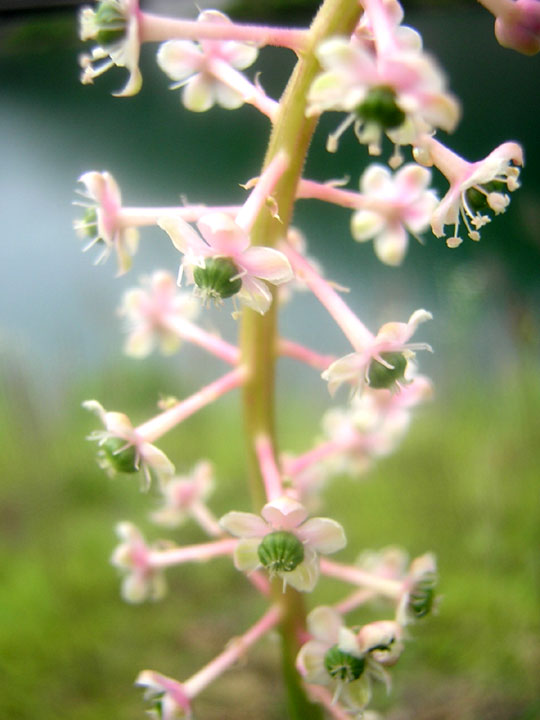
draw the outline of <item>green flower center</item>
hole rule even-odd
[[[481,186],[485,193],[475,187],[468,188],[465,193],[466,199],[469,206],[474,213],[484,214],[492,212],[492,208],[488,205],[487,195],[491,193],[500,193],[504,194],[507,190],[507,185],[502,181],[491,181]]]
[[[370,89],[365,99],[356,109],[356,114],[367,123],[372,123],[378,125],[384,130],[388,130],[396,128],[403,124],[406,115],[396,103],[396,94],[393,88],[386,86],[378,86]]]
[[[407,607],[411,614],[417,619],[422,618],[429,614],[433,607],[435,594],[436,576],[431,573],[414,585],[409,594],[409,598]]]
[[[338,645],[334,645],[325,653],[324,660],[324,667],[332,678],[346,682],[350,682],[359,678],[364,671],[365,665],[365,661],[363,657],[356,657],[339,649]]]
[[[82,221],[82,230],[85,236],[92,239],[96,236],[97,230],[97,212],[95,208],[91,207],[86,209],[83,216]]]
[[[117,472],[122,473],[134,473],[138,471],[136,452],[135,447],[131,445],[127,447],[124,439],[116,437],[110,437],[100,447],[100,451],[106,459],[108,464]]]
[[[101,2],[98,7],[95,13],[95,23],[98,28],[96,39],[99,45],[103,47],[109,46],[124,40],[126,36],[126,18],[119,10],[118,6],[114,3],[108,2]]]
[[[395,352],[386,352],[380,354],[381,358],[391,365],[391,368],[387,367],[378,361],[374,359],[370,363],[367,374],[368,384],[375,389],[391,389],[398,381],[403,379],[407,365],[407,361],[403,353]]]
[[[220,299],[226,299],[238,293],[242,286],[242,282],[241,278],[237,277],[239,270],[230,258],[206,258],[204,268],[195,268],[193,272],[193,277],[196,284],[201,290],[205,297]]]
[[[304,559],[304,547],[300,540],[290,532],[284,531],[276,531],[265,536],[260,544],[258,548],[258,556],[262,565],[272,573],[281,572],[289,572],[295,569]]]

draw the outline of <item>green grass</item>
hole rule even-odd
[[[5,376],[0,411],[3,480],[0,495],[0,670],[3,680],[0,696],[0,718],[27,720],[130,718],[144,717],[141,693],[131,685],[138,672],[147,666],[184,679],[219,652],[231,636],[240,633],[264,611],[249,585],[223,558],[209,565],[179,567],[168,572],[170,591],[163,603],[131,607],[120,601],[118,577],[107,561],[116,542],[113,529],[119,519],[138,522],[151,539],[165,534],[146,521],[157,500],[154,494],[142,495],[133,476],[109,480],[95,466],[93,448],[83,438],[95,424],[93,418],[79,409],[81,399],[111,397],[110,409],[126,409],[138,420],[150,414],[159,389],[169,390],[173,382],[137,365],[130,371],[124,366],[71,391],[63,400],[64,412],[49,417],[23,381]],[[518,388],[505,384],[468,388],[461,393],[439,397],[434,404],[419,411],[408,438],[398,453],[381,461],[365,479],[337,478],[327,492],[327,513],[344,523],[350,543],[339,559],[352,561],[360,550],[399,543],[415,555],[434,550],[439,558],[441,600],[437,614],[412,628],[405,654],[393,671],[394,689],[390,699],[377,692],[375,707],[389,709],[390,719],[531,720],[540,714],[537,685],[540,668],[539,632],[540,520],[538,482],[540,392],[536,379]],[[182,470],[204,454],[217,463],[219,483],[213,505],[218,514],[234,506],[249,510],[244,488],[242,444],[235,400],[230,398],[188,421],[161,444]],[[275,693],[276,644],[271,637],[250,655],[249,663],[229,673],[197,700],[197,715],[205,720],[230,718],[275,720],[285,717],[281,697]],[[287,449],[299,451],[309,443],[314,426],[302,426],[301,399],[293,399],[283,426]],[[322,581],[310,602],[329,602],[338,598],[343,586]],[[195,528],[187,527],[169,535],[181,544],[203,539]],[[384,609],[372,607],[359,614],[360,620],[384,616]],[[127,374],[125,385],[138,391],[122,390],[118,380]]]

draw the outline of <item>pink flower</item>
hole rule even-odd
[[[121,594],[124,600],[130,603],[139,603],[149,600],[155,601],[160,599],[165,595],[166,589],[165,579],[162,572],[152,567],[150,560],[151,548],[149,548],[142,534],[132,523],[122,522],[117,525],[116,531],[122,542],[116,547],[111,558],[111,563],[123,572],[124,578],[122,583]]]
[[[191,516],[197,517],[202,507],[205,507],[205,502],[214,489],[214,470],[212,464],[207,461],[200,461],[195,466],[190,474],[171,478],[162,486],[163,502],[162,507],[153,513],[151,517],[156,523],[170,527],[175,527],[181,525]]]
[[[502,144],[481,161],[470,163],[453,153],[433,138],[429,138],[424,143],[424,147],[433,163],[447,178],[450,183],[450,188],[432,215],[431,223],[433,232],[437,237],[445,236],[445,225],[453,225],[453,236],[446,240],[448,246],[453,248],[461,244],[462,239],[459,235],[459,224],[462,219],[470,239],[477,241],[481,238],[479,229],[491,221],[490,213],[499,214],[505,212],[511,198],[503,190],[513,191],[519,187],[519,169],[516,165],[523,166],[523,151],[517,143],[509,142]]]
[[[83,7],[80,14],[80,40],[96,40],[97,44],[89,55],[81,55],[80,62],[83,69],[80,81],[84,84],[92,84],[95,77],[99,76],[113,66],[126,67],[129,72],[129,77],[125,87],[113,95],[120,96],[130,96],[138,93],[142,84],[142,77],[138,66],[140,49],[139,30],[139,0],[104,0],[98,4],[96,11],[89,7]],[[101,64],[94,66],[94,62],[104,60]]]
[[[527,55],[534,55],[540,51],[540,2],[536,0],[500,0],[495,4],[503,7],[496,13],[495,34],[500,44],[504,47],[510,48]],[[489,7],[489,3],[485,3]]]
[[[136,228],[124,227],[121,218],[122,203],[120,190],[114,178],[107,172],[90,171],[80,176],[79,180],[84,186],[84,190],[76,191],[85,198],[83,202],[77,201],[76,204],[86,208],[83,218],[74,222],[74,228],[81,237],[91,240],[83,249],[85,251],[97,244],[103,246],[102,250],[96,261],[96,265],[106,261],[112,252],[116,252],[118,265],[118,276],[125,273],[131,268],[131,258],[137,250],[138,234]]]
[[[384,263],[395,266],[402,262],[408,245],[408,231],[416,236],[428,228],[433,211],[438,201],[435,193],[427,188],[431,180],[431,174],[427,169],[415,164],[407,164],[392,177],[390,171],[382,165],[372,164],[363,174],[360,183],[360,188],[366,199],[366,207],[355,212],[351,219],[351,231],[355,240],[362,242],[373,239],[375,252],[379,259]]]
[[[186,40],[171,40],[161,45],[157,57],[158,63],[163,71],[175,82],[171,87],[174,89],[183,87],[182,100],[187,109],[198,112],[206,111],[216,103],[227,109],[239,108],[245,101],[241,93],[216,77],[218,69],[222,71],[231,68],[242,70],[250,66],[257,59],[258,51],[256,45],[231,41],[205,39],[197,43]],[[229,17],[213,9],[201,12],[197,20],[203,22],[230,23]]]
[[[323,379],[328,381],[329,390],[332,395],[344,382],[350,383],[355,391],[361,392],[365,385],[378,389],[399,389],[401,383],[406,383],[405,376],[408,360],[413,357],[415,350],[432,350],[427,343],[408,343],[420,323],[433,318],[431,314],[422,308],[411,315],[407,323],[392,322],[382,325],[376,336],[372,336],[362,348],[359,344],[356,352],[347,355],[335,361],[322,374]]]
[[[241,303],[263,314],[269,309],[273,297],[265,282],[277,285],[290,281],[293,277],[292,269],[286,257],[275,249],[250,245],[249,233],[241,227],[229,216],[223,213],[215,212],[203,216],[197,223],[201,236],[181,219],[176,217],[164,217],[157,222],[170,236],[174,245],[184,256],[179,273],[186,272],[189,284],[198,283],[202,296],[220,301],[224,297],[237,294]],[[218,259],[225,262],[221,264],[210,264],[209,261]],[[215,283],[215,272],[221,273]],[[200,268],[204,273],[198,274]]]
[[[115,412],[107,412],[100,403],[94,400],[90,400],[83,403],[84,408],[93,412],[98,416],[104,425],[104,429],[92,432],[88,439],[98,441],[98,463],[111,477],[119,473],[133,473],[143,469],[146,489],[150,484],[151,477],[150,473],[154,472],[159,478],[171,476],[174,472],[174,466],[162,451],[145,440],[136,430],[126,414]]]
[[[340,524],[328,518],[312,518],[307,521],[308,513],[305,507],[297,501],[287,496],[283,496],[264,505],[260,516],[249,513],[233,511],[226,514],[220,521],[221,526],[233,535],[242,538],[235,549],[234,558],[237,569],[248,572],[262,566],[267,568],[271,574],[278,575],[283,579],[284,585],[288,584],[300,591],[309,592],[314,588],[319,576],[318,553],[329,554],[336,552],[344,547],[346,543],[344,531]]]
[[[446,92],[444,77],[432,58],[417,49],[396,47],[383,53],[371,50],[353,35],[353,39],[334,37],[323,42],[316,51],[323,70],[315,79],[309,90],[307,115],[316,115],[329,110],[351,113],[336,133],[330,136],[328,150],[336,151],[338,137],[352,123],[359,141],[368,145],[372,154],[379,154],[382,134],[389,131],[394,142],[401,144],[412,143],[421,131],[428,133],[439,127],[451,132],[459,118],[458,102]]]
[[[143,287],[131,289],[125,292],[119,312],[128,320],[129,335],[124,348],[126,354],[135,357],[146,357],[158,342],[162,354],[170,354],[176,351],[180,343],[178,334],[171,330],[166,321],[177,318],[192,319],[196,317],[199,307],[191,295],[179,293],[173,276],[164,271],[158,271],[142,280]]]

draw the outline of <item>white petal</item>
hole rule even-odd
[[[345,685],[340,699],[353,709],[360,710],[364,708],[369,702],[371,698],[371,685],[366,673],[363,673],[361,677]]]
[[[160,45],[157,55],[157,61],[160,68],[173,80],[178,82],[186,79],[198,71],[203,60],[202,52],[198,46],[193,42],[185,40],[171,40]]]
[[[240,93],[221,82],[216,81],[214,88],[216,103],[225,109],[232,110],[239,108],[244,104],[244,96]]]
[[[361,654],[356,634],[351,630],[343,625],[339,630],[338,639],[337,643],[340,650],[356,657],[360,657]]]
[[[261,566],[257,551],[261,541],[257,538],[252,538],[248,539],[240,539],[234,551],[233,557],[235,566],[239,571],[250,572]]]
[[[261,247],[249,247],[242,255],[241,262],[243,267],[247,270],[249,274],[277,285],[291,281],[294,276],[290,263],[284,254],[277,250],[271,248]]]
[[[342,526],[337,522],[331,519],[318,517],[307,520],[301,527],[297,529],[296,534],[302,541],[308,543],[315,551],[325,554],[335,553],[345,547],[346,543],[346,537]]]
[[[337,643],[339,635],[339,631],[343,623],[341,615],[335,610],[328,606],[319,606],[309,613],[307,617],[307,627],[312,636],[329,647]]]
[[[194,112],[203,112],[209,110],[214,104],[215,100],[214,85],[215,81],[201,74],[197,74],[187,82],[182,91],[182,100],[186,108]]]
[[[164,452],[159,449],[155,446],[149,443],[143,443],[140,448],[140,454],[143,462],[153,470],[158,476],[165,475],[171,475],[175,473],[175,468],[172,462],[167,457]]]
[[[272,293],[263,281],[257,279],[246,275],[242,280],[242,287],[237,296],[243,304],[264,315],[272,304]]]
[[[307,682],[325,685],[330,681],[330,677],[325,667],[324,662],[325,654],[329,647],[326,644],[315,641],[309,641],[301,647],[297,657],[296,664],[297,669]]]
[[[170,237],[175,247],[183,254],[204,255],[208,254],[208,248],[196,231],[187,223],[178,217],[172,216],[165,216],[158,219],[157,223]]]
[[[361,177],[360,186],[361,191],[366,194],[373,194],[379,197],[384,196],[392,195],[393,186],[392,177],[390,171],[384,166],[376,163],[370,165]]]
[[[149,328],[144,327],[130,333],[124,346],[124,351],[126,355],[136,358],[142,358],[148,356],[152,351],[154,347],[154,334]]]
[[[231,511],[223,516],[219,522],[221,527],[236,537],[247,538],[263,537],[269,530],[268,526],[260,516],[250,513],[245,512]]]
[[[293,571],[279,574],[286,580],[286,582],[300,592],[310,592],[314,589],[319,577],[319,564],[315,553],[309,553],[309,548],[306,548],[305,557],[304,561],[297,566]]]
[[[386,222],[386,218],[381,214],[371,210],[363,209],[354,213],[351,218],[351,234],[356,241],[361,242],[371,239],[381,232]]]
[[[395,223],[386,227],[386,230],[378,235],[374,240],[374,249],[377,256],[384,263],[391,266],[398,266],[403,261],[408,244],[408,238],[407,233],[403,226],[399,223]]]

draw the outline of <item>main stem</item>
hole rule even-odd
[[[263,208],[253,228],[251,244],[273,247],[287,232],[292,216],[297,188],[317,118],[306,118],[306,100],[309,87],[320,68],[314,52],[324,38],[334,35],[351,34],[362,12],[358,0],[325,0],[311,26],[304,51],[301,55],[280,103],[264,163],[264,167],[282,150],[289,156],[289,165],[273,192],[279,213],[279,221]],[[264,486],[256,456],[255,445],[257,436],[264,435],[270,439],[275,451],[275,365],[277,334],[277,305],[274,300],[269,311],[262,316],[249,309],[244,310],[241,329],[241,343],[243,362],[248,370],[248,379],[244,386],[244,415],[250,467],[250,485],[252,498],[256,511],[265,503]],[[308,701],[295,666],[295,661],[299,646],[299,632],[305,625],[305,610],[302,596],[290,588],[283,594],[280,583],[274,587],[275,598],[283,608],[281,627],[283,676],[286,684],[289,715],[290,720],[317,720],[322,717],[321,709]]]

